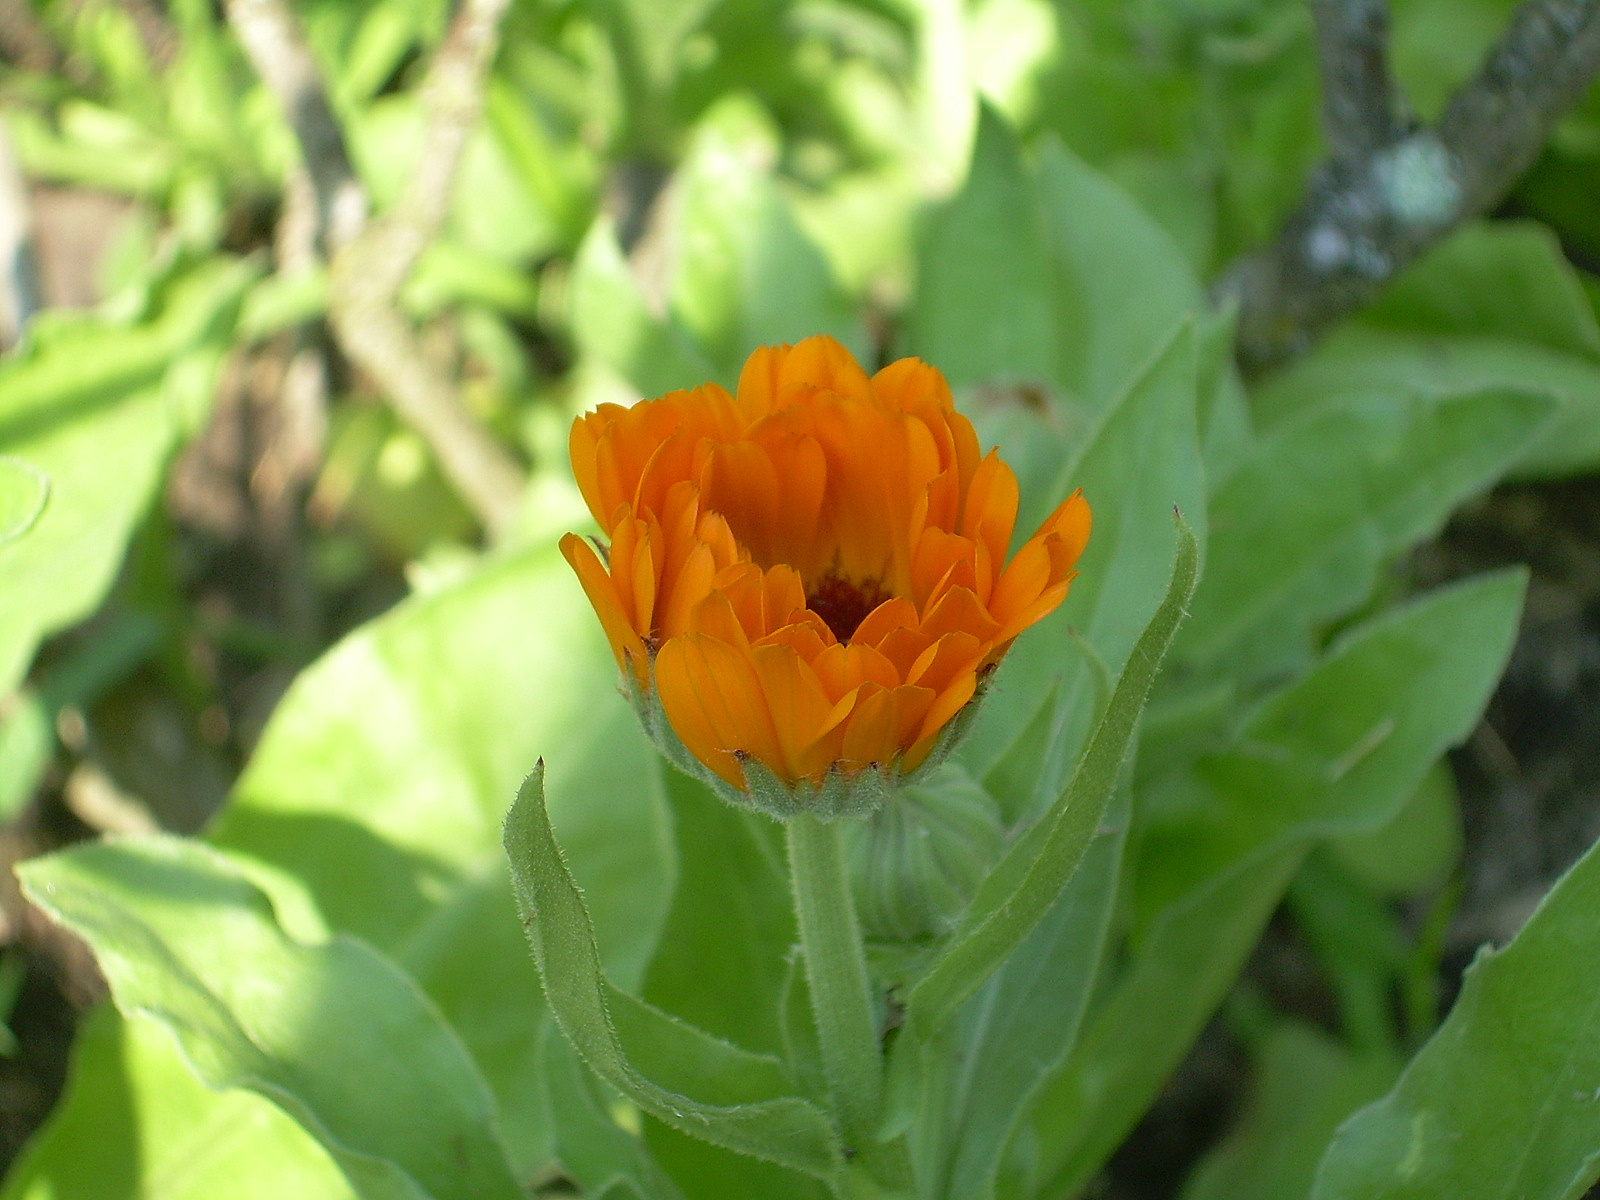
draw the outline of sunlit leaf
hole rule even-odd
[[[317,1142],[278,1106],[247,1090],[216,1091],[200,1081],[183,1058],[170,1030],[147,1018],[123,1019],[109,1003],[85,1018],[75,1035],[68,1096],[7,1176],[3,1200],[213,1200],[221,1194],[237,1200],[358,1200],[347,1181]]]
[[[278,1105],[318,1138],[360,1195],[376,1198],[510,1200],[522,1195],[492,1130],[494,1102],[464,1048],[413,984],[387,960],[359,941],[343,938],[313,946],[292,941],[279,929],[267,899],[219,855],[192,841],[157,839],[89,845],[28,862],[18,871],[32,900],[91,945],[122,1011],[167,1025],[194,1071],[213,1088],[249,1088]]]

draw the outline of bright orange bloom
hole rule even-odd
[[[1090,507],[1075,492],[1006,563],[1019,498],[1016,477],[994,450],[982,457],[972,424],[956,410],[941,373],[916,359],[901,359],[871,377],[831,338],[821,336],[751,354],[733,395],[713,383],[625,407],[606,404],[575,421],[569,442],[577,483],[611,545],[604,561],[586,541],[569,533],[560,544],[604,626],[619,664],[644,698],[654,689],[672,729],[695,758],[736,789],[747,787],[744,764],[755,759],[786,785],[821,785],[829,775],[917,769],[1017,635],[1061,604],[1090,531]]]

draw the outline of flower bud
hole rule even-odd
[[[971,716],[975,696],[1016,636],[1060,605],[1090,530],[1089,508],[1078,493],[1067,498],[1007,562],[1019,500],[1016,478],[995,451],[981,456],[974,428],[954,407],[943,376],[919,360],[903,359],[869,377],[839,343],[819,335],[796,345],[760,348],[749,358],[734,395],[712,383],[631,406],[605,405],[575,421],[570,441],[574,474],[607,544],[566,535],[561,546],[599,616],[643,726],[667,757],[732,801],[782,819],[803,810],[825,819],[876,812],[901,785],[944,757]]]

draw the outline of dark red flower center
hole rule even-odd
[[[866,616],[890,597],[875,578],[857,581],[831,571],[821,577],[807,595],[807,607],[821,617],[841,643],[848,642]]]

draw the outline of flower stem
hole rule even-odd
[[[866,967],[862,938],[846,874],[839,826],[801,812],[786,822],[788,850],[797,918],[824,1070],[847,1144],[865,1150],[873,1139],[883,1101],[883,1070],[878,1021]]]

